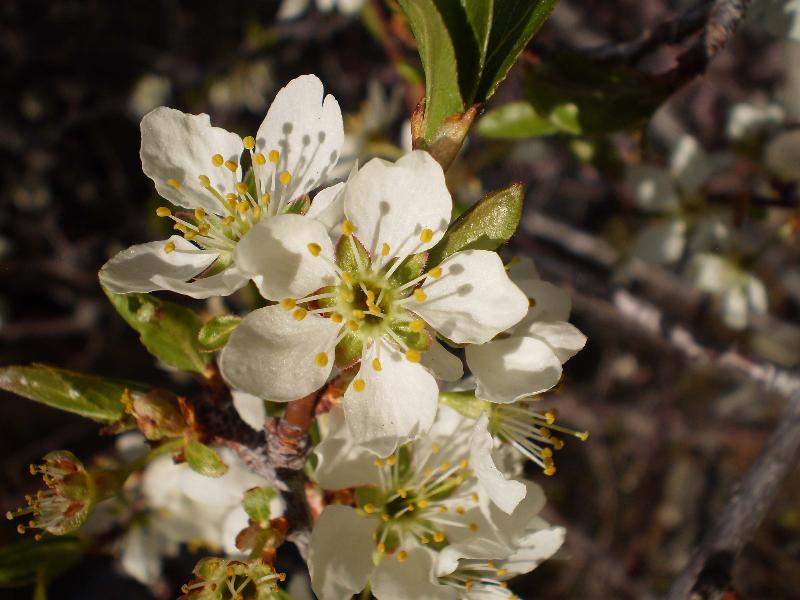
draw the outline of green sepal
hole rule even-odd
[[[34,584],[40,577],[47,581],[68,570],[78,563],[87,549],[87,543],[76,536],[67,535],[55,537],[46,536],[38,542],[30,538],[13,543],[0,548],[0,588],[17,587],[25,586]]]
[[[524,185],[515,182],[509,187],[489,193],[485,196],[453,222],[440,242],[429,251],[429,267],[435,266],[456,252],[474,249],[495,250],[510,239],[515,232],[521,218],[524,198]]]
[[[361,358],[363,351],[363,342],[360,336],[354,333],[347,333],[335,348],[335,354],[334,363],[338,368],[343,369],[351,366]]]
[[[410,330],[408,322],[402,321],[398,321],[391,324],[391,329],[409,348],[424,351],[428,349],[432,343],[432,339],[430,335],[427,331],[415,332]]]
[[[397,287],[421,275],[427,263],[428,257],[428,252],[423,252],[418,254],[412,255],[406,258],[389,278],[389,282],[392,287]]]
[[[204,373],[208,362],[211,357],[204,353],[198,338],[202,320],[195,312],[185,307],[143,293],[115,294],[103,289],[118,312],[129,325],[140,334],[140,340],[150,353],[166,364],[181,370]]]
[[[184,452],[186,461],[191,469],[200,474],[209,477],[220,477],[228,471],[228,466],[222,460],[214,449],[201,443],[196,440],[190,440],[186,445]]]
[[[251,520],[259,524],[262,528],[268,526],[271,516],[270,502],[277,496],[277,492],[271,487],[258,487],[249,490],[244,494],[243,503],[243,507]]]
[[[198,340],[202,350],[208,352],[220,350],[226,345],[230,336],[233,331],[240,323],[242,319],[235,315],[224,315],[213,318],[204,324],[200,329],[198,333]]]
[[[482,412],[490,413],[492,404],[490,402],[476,398],[474,391],[465,391],[461,392],[441,392],[439,395],[439,402],[448,406],[468,418],[477,420],[480,416]]]
[[[370,258],[368,252],[357,238],[353,236],[346,236],[342,235],[337,242],[335,250],[337,264],[343,271],[350,272],[360,272],[359,263],[352,249],[355,247],[361,262],[365,266],[370,264]],[[351,244],[348,237],[352,237],[355,244]]]
[[[121,398],[126,389],[141,391],[146,391],[147,387],[142,384],[103,378],[39,364],[28,366],[11,366],[0,368],[0,388],[40,403],[104,423],[112,423],[123,417],[124,408]]]

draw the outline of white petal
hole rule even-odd
[[[524,484],[507,478],[497,468],[492,457],[492,452],[494,448],[494,441],[488,430],[489,419],[485,412],[481,414],[474,427],[471,441],[470,456],[470,464],[481,487],[498,507],[506,513],[511,513],[525,496],[526,489]]]
[[[748,303],[751,311],[758,314],[766,314],[768,307],[768,300],[766,288],[762,282],[758,279],[756,277],[750,276],[747,281],[747,291]]]
[[[521,574],[530,572],[545,560],[551,557],[563,544],[566,532],[563,527],[554,526],[536,530],[526,534],[520,541],[520,547],[508,558],[497,563],[495,567],[507,569],[510,573]]]
[[[442,274],[438,279],[428,278],[422,288],[428,298],[423,303],[412,303],[408,306],[416,312],[439,333],[458,343],[482,344],[520,321],[527,313],[529,304],[525,295],[509,278],[500,258],[496,253],[482,250],[471,250],[454,254],[441,264]]]
[[[299,298],[336,281],[335,272],[331,262],[334,257],[333,245],[324,225],[316,220],[296,214],[283,214],[263,220],[249,231],[238,244],[235,253],[235,260],[240,269],[252,277],[262,295],[268,299]],[[314,242],[322,248],[319,256],[313,256],[307,247]]]
[[[718,255],[707,253],[699,254],[694,257],[690,266],[690,271],[694,280],[695,284],[700,290],[711,293],[722,293],[728,286],[731,279],[731,268],[729,263]]]
[[[307,10],[310,0],[282,0],[276,17],[280,20],[287,20],[292,19],[300,15]]]
[[[494,340],[486,344],[468,346],[465,351],[467,364],[475,376],[477,385],[476,394],[480,398],[501,403],[509,403],[527,396],[543,392],[551,388],[559,381],[562,370],[561,363],[551,347],[542,340],[531,337],[523,337],[514,336],[510,338]]]
[[[458,381],[463,375],[463,364],[459,358],[447,350],[444,346],[433,339],[427,351],[423,352],[421,364],[432,371],[436,378],[446,381]]]
[[[132,246],[118,253],[103,265],[99,273],[100,280],[104,287],[113,293],[147,292],[164,289],[161,285],[154,283],[153,278],[157,275],[176,281],[187,281],[202,272],[216,260],[219,255],[213,254],[188,254],[178,250],[198,250],[195,246],[180,236],[171,236],[168,240],[151,242]],[[168,242],[174,243],[177,251],[168,253],[163,249]]]
[[[646,227],[635,240],[632,252],[634,256],[646,262],[665,265],[676,262],[683,254],[686,243],[686,223],[681,220],[676,219],[654,223]]]
[[[552,283],[542,280],[517,283],[528,298],[531,306],[526,317],[514,328],[517,330],[529,323],[536,321],[567,321],[571,311],[571,299],[568,293]]]
[[[394,163],[379,159],[374,159],[367,163],[347,185],[345,195],[345,214],[356,226],[356,235],[372,256],[379,256],[384,243],[389,245],[389,257],[402,257],[431,248],[440,240],[449,223],[452,210],[452,200],[445,183],[444,174],[439,164],[426,152],[418,150],[405,155]],[[427,242],[421,242],[420,235],[424,229],[432,230],[432,238]]]
[[[636,165],[628,168],[626,172],[626,182],[633,192],[637,206],[644,211],[662,213],[677,208],[679,199],[674,188],[672,175],[664,169],[648,165]]]
[[[312,314],[300,321],[295,320],[289,312],[275,305],[250,312],[233,332],[220,357],[220,366],[223,378],[235,388],[272,401],[285,402],[300,398],[320,388],[326,381],[332,369],[334,345],[340,326],[330,320]],[[329,361],[325,367],[318,367],[315,363],[315,357],[322,352],[328,354]]]
[[[261,398],[242,391],[234,390],[232,392],[233,405],[242,420],[255,430],[260,431],[264,428],[266,417],[266,410],[264,402]]]
[[[748,320],[748,313],[747,296],[744,288],[737,286],[732,286],[722,294],[721,301],[721,307],[723,320],[730,328],[739,330],[743,329],[747,326]]]
[[[328,505],[313,528],[309,549],[308,561],[313,590],[321,600],[349,600],[353,594],[363,589],[369,576],[373,569],[372,555],[374,550],[373,534],[377,525],[376,519],[360,517],[351,507],[336,505]]]
[[[340,182],[329,187],[322,189],[316,194],[310,207],[305,216],[316,219],[325,225],[329,231],[332,230],[344,220],[344,182]]]
[[[505,540],[509,548],[517,548],[528,533],[527,528],[531,522],[545,506],[546,498],[541,486],[531,481],[523,481],[526,488],[526,493],[524,498],[510,514],[503,512],[493,504],[490,508],[491,519],[495,526],[498,535]]]
[[[244,492],[250,488],[262,486],[267,483],[265,479],[251,471],[235,451],[225,447],[215,448],[224,463],[229,467],[226,473],[220,477],[206,477],[188,468],[183,469],[180,474],[180,487],[182,492],[191,499],[199,503],[213,506],[230,507],[236,506],[241,502]]]
[[[456,600],[459,596],[454,588],[439,584],[434,575],[434,556],[432,552],[423,548],[418,547],[409,549],[405,560],[401,562],[394,556],[386,556],[376,568],[370,580],[372,585],[372,592],[378,600]]]
[[[553,350],[559,361],[563,364],[584,347],[587,340],[586,336],[570,323],[562,321],[556,322],[540,322],[532,324],[527,330],[526,334],[540,339],[546,342]]]
[[[244,508],[240,504],[231,510],[225,518],[222,527],[222,534],[223,548],[226,554],[230,556],[242,555],[242,551],[237,548],[236,543],[236,538],[241,531],[249,526],[249,518]]]
[[[314,478],[321,487],[328,490],[335,490],[368,485],[377,485],[380,481],[380,476],[378,470],[374,465],[375,455],[363,447],[358,445],[350,434],[345,422],[345,417],[342,407],[336,406],[328,415],[329,434],[313,449],[318,459],[318,463],[314,473]]]
[[[343,403],[347,425],[355,440],[376,454],[385,456],[393,452],[397,446],[420,436],[429,430],[435,418],[439,391],[435,379],[419,364],[410,362],[402,355],[380,339],[364,355],[356,378],[364,381],[364,389],[358,392],[352,383],[345,393]],[[375,357],[379,358],[382,368],[377,372],[371,363]]]
[[[244,286],[250,278],[238,269],[236,265],[230,265],[221,272],[211,276],[202,278],[189,282],[177,279],[169,279],[161,275],[153,276],[153,282],[159,285],[160,289],[164,289],[199,299],[203,299],[215,296],[227,296]]]
[[[211,184],[223,195],[233,192],[235,184],[240,180],[241,167],[234,174],[224,166],[218,167],[213,165],[212,158],[215,154],[221,154],[225,160],[233,160],[238,166],[243,148],[243,143],[239,136],[223,129],[211,126],[209,116],[205,114],[193,115],[165,107],[159,107],[144,116],[141,123],[141,134],[142,138],[140,154],[144,173],[154,181],[158,193],[164,198],[179,206],[192,208],[201,207],[212,213],[222,213],[220,202],[199,183],[199,176],[206,175],[211,180]],[[179,183],[179,190],[173,187],[166,182],[173,179]]]
[[[153,584],[161,575],[162,540],[157,531],[141,526],[133,526],[122,539],[120,563],[124,572],[136,580],[145,585]]]
[[[710,175],[711,169],[708,155],[693,136],[682,135],[672,153],[670,169],[673,176],[686,194],[695,194]]]
[[[343,122],[339,104],[332,95],[326,95],[323,101],[323,83],[314,75],[303,75],[292,80],[278,92],[256,136],[257,150],[267,155],[274,150],[281,154],[277,164],[268,161],[263,166],[255,165],[256,175],[261,182],[270,181],[274,171],[280,172],[287,171],[292,175],[292,180],[288,187],[288,199],[295,199],[317,187],[328,178],[328,174],[338,160],[344,137]]]

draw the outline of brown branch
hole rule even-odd
[[[790,470],[796,465],[800,451],[800,391],[796,391],[788,400],[780,422],[766,443],[759,457],[746,474],[691,561],[675,582],[666,600],[709,600],[722,597],[729,589],[731,581],[731,568],[736,557],[751,538],[766,515]]]

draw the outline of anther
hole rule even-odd
[[[289,310],[294,309],[297,303],[295,299],[289,298],[285,298],[279,301],[280,306],[285,310]]]
[[[320,255],[322,249],[320,245],[316,243],[309,243],[307,246],[308,251],[310,252],[312,256],[316,257]]]
[[[433,232],[430,228],[426,228],[421,231],[419,238],[420,237],[421,242],[426,243],[430,242],[433,236]]]
[[[295,310],[292,314],[293,319],[297,321],[301,321],[305,318],[307,314],[307,310],[301,307]]]
[[[383,468],[385,464],[383,460],[379,458],[375,458],[373,462],[374,465],[379,468]]]
[[[354,332],[359,330],[359,326],[357,322],[353,320],[348,320],[347,325],[346,323],[347,328]]]
[[[342,234],[346,236],[350,236],[354,233],[356,229],[354,224],[349,220],[345,220],[342,224]]]
[[[438,279],[442,274],[442,269],[440,266],[436,266],[428,271],[427,275],[433,278],[434,279]]]
[[[229,215],[222,220],[223,225],[229,226],[234,223],[235,220],[233,216]]]
[[[333,312],[330,316],[331,321],[335,323],[342,323],[343,321],[343,316],[339,313]]]
[[[202,186],[207,188],[211,186],[211,182],[209,177],[205,175],[200,175],[198,178]]]
[[[556,467],[554,465],[550,465],[543,469],[543,473],[548,476],[552,476],[555,475],[556,471]]]
[[[408,555],[406,551],[402,550],[397,553],[397,560],[400,562],[405,562],[407,559]]]
[[[196,220],[200,221],[206,218],[206,211],[202,208],[199,207],[195,209],[194,214]]]
[[[270,162],[275,163],[277,163],[280,159],[280,153],[275,150],[271,150],[269,154],[269,158]]]
[[[342,275],[342,280],[349,285],[353,284],[354,279],[353,274],[349,272],[343,272]],[[344,230],[344,225],[343,228]]]
[[[396,455],[392,455],[388,457],[387,457],[386,461],[387,465],[392,466],[396,465],[397,459]]]
[[[386,547],[384,543],[379,543],[377,546],[377,551],[382,554],[384,554],[386,551]]]
[[[228,160],[224,163],[226,168],[230,171],[234,173],[236,172],[238,168],[238,164],[234,161],[230,160]]]
[[[372,362],[372,366],[373,370],[377,371],[381,371],[382,370],[382,366],[380,361],[377,357],[375,358],[374,358]]]
[[[284,186],[288,186],[292,179],[291,175],[288,171],[284,171],[280,173],[279,178],[280,183]]]
[[[472,522],[470,523],[469,524],[469,528],[473,533],[478,531],[479,530],[479,526],[477,523],[473,522]]]
[[[256,164],[260,166],[265,164],[266,162],[266,158],[263,153],[257,153],[254,157],[254,161]]]
[[[417,502],[417,507],[420,509],[424,509],[428,507],[429,503],[427,500],[423,499]]]
[[[174,189],[179,190],[181,187],[181,185],[176,179],[172,178],[166,181],[167,185],[174,188]]]
[[[363,510],[368,514],[373,514],[376,510],[375,506],[372,503],[368,503],[364,505]]]
[[[328,363],[328,356],[325,352],[321,352],[316,355],[315,360],[315,364],[320,367],[325,367]]]
[[[219,167],[223,165],[224,161],[224,157],[220,154],[216,154],[212,156],[212,164],[217,167]]]
[[[413,332],[417,333],[422,332],[425,328],[425,321],[418,319],[410,322],[409,325],[409,329]]]
[[[241,201],[237,203],[236,208],[239,213],[242,214],[246,213],[249,209],[250,208],[250,204],[246,201]]]
[[[381,250],[381,254],[382,256],[386,256],[388,255],[390,251],[390,247],[387,243],[383,243]]]
[[[176,247],[175,243],[173,242],[167,242],[164,247],[164,251],[168,254],[174,251]]]
[[[427,294],[420,288],[419,288],[414,291],[414,299],[418,302],[424,302],[427,298]]]
[[[160,217],[167,217],[171,216],[172,212],[171,211],[168,207],[158,207],[156,210],[156,215]]]
[[[435,542],[440,543],[444,541],[445,539],[445,535],[442,531],[438,531],[433,534],[433,538]]]
[[[246,149],[251,150],[255,147],[255,139],[251,136],[246,136],[243,141],[243,144]]]
[[[238,182],[235,186],[236,191],[240,194],[245,195],[248,191],[248,185],[243,182]]]
[[[350,312],[352,312],[352,316],[357,320],[363,320],[365,317],[365,312],[362,310],[358,309],[354,309]]]
[[[460,515],[461,515],[465,514],[466,510],[463,506],[457,506],[455,509],[456,513]]]
[[[415,349],[410,349],[406,351],[405,356],[407,360],[413,363],[419,363],[421,359],[421,352]]]
[[[269,204],[271,199],[271,195],[268,191],[261,196],[260,200],[260,204],[265,206]]]
[[[359,378],[360,379],[355,379],[353,382],[353,386],[354,390],[358,392],[362,392],[365,388],[365,382],[363,379]]]
[[[260,220],[260,218],[262,214],[262,210],[261,206],[255,206],[253,209],[252,213],[253,215],[253,219],[256,221]]]

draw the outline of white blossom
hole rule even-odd
[[[327,13],[335,10],[346,15],[352,15],[361,10],[365,0],[316,0],[315,4],[319,11]],[[298,17],[308,10],[314,0],[282,0],[277,15],[278,19],[286,20]]]

